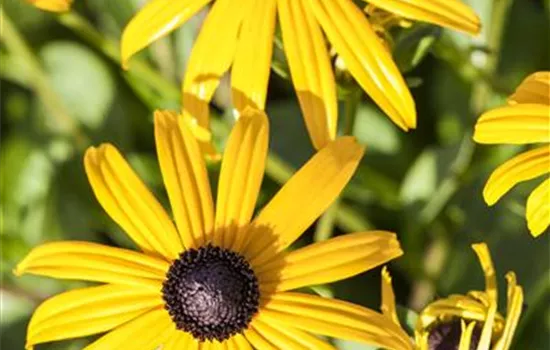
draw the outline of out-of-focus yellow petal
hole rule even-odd
[[[477,348],[477,350],[485,350],[490,348],[493,327],[495,320],[498,297],[496,275],[488,247],[485,243],[479,243],[477,244],[473,244],[472,247],[477,255],[484,273],[485,277],[486,293],[489,300],[489,305]]]
[[[285,291],[311,285],[316,285],[338,281],[358,274],[385,263],[403,254],[396,236],[394,233],[383,231],[371,231],[344,235],[324,241],[315,243],[287,254],[281,259],[275,259],[266,264],[255,267],[255,271],[258,276],[262,288],[271,289],[278,291]]]
[[[534,237],[537,237],[545,231],[550,225],[550,178],[548,178],[535,189],[528,197],[526,209],[526,217],[529,230]]]
[[[392,120],[396,124],[405,131],[416,127],[416,114],[414,101],[402,76],[394,62],[389,51],[383,45],[366,18],[365,14],[350,0],[309,0],[315,15],[335,49],[344,61],[347,68],[361,86],[378,105]]]
[[[170,111],[155,111],[155,133],[156,147],[161,171],[170,201],[175,221],[182,241],[186,248],[197,248],[205,242],[207,234],[211,234],[214,218],[214,212],[211,191],[205,164],[197,142],[183,118]]]
[[[364,150],[353,137],[341,137],[318,152],[289,180],[271,200],[252,223],[247,238],[248,246],[242,251],[252,265],[257,266],[273,257],[276,253],[284,249],[298,238],[328,207],[340,193],[352,176],[362,157]]]
[[[286,57],[288,62],[292,80],[299,100],[304,118],[310,137],[315,148],[319,150],[335,138],[337,127],[337,104],[335,80],[331,66],[330,59],[323,34],[313,14],[309,0],[278,0],[278,6],[279,18]]]
[[[511,144],[520,144],[544,142],[550,142],[550,106],[538,104],[518,104],[497,108],[489,111],[483,114],[478,120],[475,126],[474,139],[477,143],[494,144],[502,143]]]
[[[43,10],[55,12],[64,12],[69,10],[72,4],[73,0],[25,0],[29,3]]]
[[[141,316],[130,322],[126,323],[105,335],[86,347],[84,350],[124,349],[155,350],[162,344],[176,331],[175,326],[165,308],[159,307]]]
[[[93,147],[88,148],[84,158],[85,168],[89,181],[98,201],[113,220],[118,223],[142,250],[149,253],[162,256],[171,259],[177,258],[183,247],[175,227],[165,211],[124,159],[115,147],[109,144],[103,144],[97,148]]]
[[[277,349],[310,350],[332,350],[336,349],[327,343],[314,336],[290,326],[286,326],[276,325],[276,328],[267,320],[263,322],[261,312],[251,323],[252,328]],[[264,347],[256,347],[259,349],[264,349]]]
[[[159,290],[170,264],[164,260],[121,248],[116,248],[88,242],[78,242],[61,242],[47,243],[34,248],[17,266],[14,272],[17,276],[26,273],[64,279],[71,279],[140,286]]]
[[[369,4],[373,5],[384,10],[409,19],[431,23],[461,31],[473,34],[479,33],[481,26],[479,18],[471,8],[459,0],[368,0]]]
[[[458,350],[470,350],[470,345],[474,328],[475,328],[476,323],[474,322],[470,322],[467,326],[464,320],[461,320],[461,333],[459,345]]]
[[[357,305],[338,300],[319,297],[318,296],[296,293],[278,293],[269,297],[259,311],[258,317],[266,323],[273,325],[283,325],[322,335],[331,336],[342,339],[350,340],[391,349],[413,349],[411,342],[407,334],[397,325],[383,315]]]
[[[102,286],[85,288],[62,293],[43,302],[35,311],[28,326],[26,347],[28,348],[40,343],[86,336],[107,331],[133,319],[155,307],[162,306],[163,302],[159,291],[135,288],[129,286],[108,284]]]
[[[183,350],[181,349],[190,350],[199,350],[199,345],[198,341],[193,338],[190,334],[180,330],[176,330],[171,334],[163,345],[161,349],[164,350]]]
[[[512,342],[512,339],[519,320],[523,305],[523,289],[517,285],[515,273],[511,272],[507,272],[506,278],[508,283],[507,298],[507,311],[505,327],[501,336],[495,346],[493,350],[508,350]]]
[[[382,270],[381,279],[381,287],[382,295],[381,310],[385,316],[392,320],[395,324],[400,325],[396,310],[395,297],[392,284],[392,279],[390,273],[385,265]]]
[[[233,0],[217,0],[212,7],[202,27],[199,35],[192,49],[184,79],[183,88],[182,109],[196,119],[200,126],[208,128],[208,104],[224,73],[228,71],[236,52],[239,31],[244,17],[250,6],[252,0],[245,0],[237,6]]]
[[[235,251],[239,251],[243,240],[242,234],[236,234],[243,226],[249,223],[255,207],[265,169],[265,161],[268,149],[269,126],[266,115],[260,110],[247,108],[233,128],[227,143],[221,167],[216,205],[215,232],[213,242],[218,245],[229,248],[233,245]]]
[[[127,68],[129,59],[136,53],[144,48],[156,40],[168,34],[180,26],[212,0],[186,0],[182,1],[166,0],[153,0],[147,2],[143,8],[132,18],[123,31],[121,41],[121,56],[123,68]]]
[[[241,27],[234,62],[231,71],[232,98],[234,107],[241,113],[248,106],[260,109],[264,109],[267,92],[267,88],[270,71],[270,65],[272,57],[273,45],[273,37],[275,28],[276,8],[276,0],[257,0],[253,2],[250,10],[244,19]]]
[[[496,169],[491,175],[486,184],[483,191],[483,196],[488,205],[492,205],[496,202],[514,186],[520,182],[535,178],[550,172],[550,144],[542,147],[523,153],[507,161]]]
[[[550,105],[550,72],[537,72],[530,75],[519,85],[514,93],[508,99],[509,104],[529,103]]]

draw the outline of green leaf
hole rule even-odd
[[[367,145],[369,154],[372,150],[384,154],[396,154],[401,148],[401,142],[399,138],[399,131],[393,124],[388,117],[384,115],[381,111],[370,105],[363,104],[359,106],[356,117],[354,127],[354,134],[361,143]]]
[[[429,52],[434,42],[439,36],[441,32],[441,28],[432,25],[424,24],[414,25],[413,29],[406,30],[397,38],[393,51],[394,58],[399,68],[403,72],[408,72],[417,66]]]
[[[70,115],[77,119],[88,128],[94,129],[100,126],[108,113],[115,94],[114,82],[107,66],[93,51],[81,45],[70,42],[55,42],[46,45],[40,53],[54,89],[60,96]]]
[[[406,174],[400,191],[400,198],[403,203],[409,205],[417,201],[425,200],[433,194],[436,188],[437,178],[437,165],[436,152],[432,149],[425,149],[415,161]]]

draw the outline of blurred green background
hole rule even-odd
[[[525,292],[525,305],[513,349],[549,349],[550,323],[549,234],[533,239],[527,231],[524,214],[527,195],[541,180],[521,184],[492,208],[485,206],[480,193],[491,171],[522,148],[507,146],[475,146],[470,137],[479,113],[505,102],[505,97],[531,72],[550,69],[550,1],[534,0],[469,0],[484,23],[481,36],[474,38],[425,24],[416,24],[407,30],[392,30],[394,55],[410,86],[417,104],[419,129],[404,134],[385,117],[364,93],[360,93],[344,74],[340,76],[341,124],[352,123],[353,132],[368,148],[365,158],[339,203],[301,238],[300,244],[347,232],[376,228],[397,231],[406,255],[390,264],[398,303],[411,311],[410,316],[437,297],[484,288],[483,276],[470,244],[487,241],[495,262],[500,288],[500,311],[505,313],[505,272],[515,271]],[[2,1],[1,94],[1,302],[0,349],[23,349],[27,322],[35,307],[47,297],[82,283],[27,276],[18,279],[11,273],[15,265],[33,247],[45,241],[67,239],[86,240],[121,246],[132,246],[118,227],[108,218],[94,198],[83,171],[82,156],[86,146],[108,141],[118,146],[161,201],[167,203],[154,151],[152,112],[155,108],[179,109],[179,85],[192,44],[204,13],[192,19],[168,38],[159,41],[135,59],[132,70],[124,73],[118,63],[118,41],[123,27],[144,1],[134,0],[76,0],[74,13],[59,16],[38,11],[20,0]],[[258,205],[259,209],[291,174],[313,154],[291,83],[285,79],[286,67],[280,46],[276,46],[274,68],[270,82],[267,110],[271,123],[270,158]],[[351,279],[322,288],[318,291],[378,309],[380,297],[380,272],[378,268]],[[213,133],[221,151],[231,123],[229,81],[223,81],[213,104]],[[37,349],[81,349],[87,339],[40,345]],[[367,347],[341,341],[341,349],[367,349]],[[210,164],[212,177],[218,176],[219,164]],[[352,112],[356,117],[344,119]]]

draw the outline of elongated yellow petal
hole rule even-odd
[[[492,261],[488,247],[485,243],[479,243],[477,244],[473,244],[472,247],[477,255],[485,276],[486,293],[489,300],[489,306],[486,314],[486,318],[484,323],[478,345],[476,350],[484,350],[489,349],[491,343],[492,333],[497,307],[498,295],[497,288],[497,284],[494,267]]]
[[[226,340],[225,342],[228,350],[253,350],[252,346],[243,334],[237,334]]]
[[[25,0],[29,3],[43,10],[55,12],[64,12],[69,10],[72,4],[73,0]]]
[[[261,313],[251,322],[251,327],[265,339],[275,346],[276,349],[315,350],[331,350],[336,349],[327,343],[314,336],[290,326],[283,326],[277,325],[276,327],[272,326],[268,320],[264,321],[262,319],[262,315]]]
[[[223,74],[227,72],[234,58],[237,46],[239,30],[244,17],[250,6],[252,0],[245,0],[236,6],[234,0],[217,0],[210,11],[202,27],[199,35],[192,49],[183,83],[183,91],[182,106],[185,112],[196,118],[200,126],[208,127],[208,104]]]
[[[104,209],[114,221],[118,223],[142,250],[149,253],[159,255],[171,259],[176,258],[183,249],[182,243],[172,222],[162,207],[134,172],[115,147],[109,144],[103,144],[97,148],[91,146],[86,152],[84,160],[86,173],[96,197]]]
[[[292,80],[299,100],[304,118],[310,137],[315,148],[319,150],[335,138],[337,127],[337,104],[335,80],[331,66],[330,59],[324,38],[318,23],[313,14],[309,0],[279,0],[277,4],[285,54],[288,62]]]
[[[205,242],[207,234],[211,234],[213,228],[214,212],[211,191],[205,164],[197,142],[183,118],[170,111],[155,111],[155,136],[157,153],[163,178],[171,205],[175,221],[182,241],[186,248],[197,248]]]
[[[519,85],[514,94],[509,97],[508,100],[509,104],[529,103],[550,105],[550,72],[537,72],[530,75]]]
[[[104,285],[102,286],[85,288],[66,292],[48,299],[39,306],[34,313],[29,324],[27,334],[27,348],[39,343],[86,336],[107,331],[135,318],[149,310],[163,304],[161,296],[159,291],[148,290],[120,285]]]
[[[253,2],[250,10],[244,19],[240,30],[235,57],[231,72],[231,81],[233,105],[239,112],[244,110],[248,106],[261,109],[264,109],[267,92],[267,88],[270,71],[270,65],[272,57],[273,45],[273,37],[275,28],[276,8],[276,0],[257,0]]]
[[[534,237],[537,237],[543,233],[550,225],[550,178],[548,178],[535,189],[528,197],[526,209],[526,216],[529,230]]]
[[[359,163],[364,150],[353,137],[342,137],[331,143],[316,154],[289,180],[265,207],[253,222],[248,237],[248,246],[243,252],[255,267],[268,260],[276,253],[284,249],[298,238],[328,207],[340,193],[350,179]]]
[[[381,287],[382,295],[381,310],[385,316],[392,320],[395,324],[400,325],[396,310],[395,297],[392,284],[392,279],[390,273],[385,265],[382,270],[381,279]]]
[[[521,144],[543,142],[550,142],[550,106],[535,104],[518,104],[497,108],[489,111],[483,114],[478,120],[475,126],[474,139],[477,143],[493,144],[497,143],[517,144]]]
[[[507,161],[496,169],[491,175],[486,184],[483,191],[483,196],[488,205],[492,205],[496,202],[514,186],[520,182],[535,178],[550,172],[550,144],[542,147],[523,153]]]
[[[176,331],[175,326],[167,312],[164,308],[160,307],[150,311],[134,320],[123,325],[117,328],[86,347],[85,350],[122,349],[129,349],[152,350],[157,349],[160,344],[162,344]]]
[[[162,350],[183,350],[181,349],[190,350],[199,350],[199,345],[198,341],[193,338],[190,334],[180,330],[176,330],[171,334],[163,345]]]
[[[468,6],[459,0],[368,0],[369,4],[373,5],[384,10],[409,19],[431,23],[472,34],[478,34],[481,28],[480,20],[473,10]]]
[[[324,241],[309,245],[285,255],[282,259],[275,259],[267,264],[254,267],[260,281],[260,285],[264,288],[285,291],[311,285],[317,285],[341,280],[371,269],[387,262],[403,254],[398,241],[394,233],[382,231],[371,231],[344,235]]]
[[[401,75],[390,54],[378,37],[367,20],[365,14],[350,0],[310,0],[313,11],[331,43],[344,61],[347,68],[361,86],[378,105],[392,120],[396,124],[405,131],[416,127],[416,114],[414,101]]]
[[[347,302],[310,295],[295,293],[278,293],[269,297],[261,308],[258,316],[262,321],[274,325],[278,324],[299,329],[317,334],[330,336],[342,339],[350,340],[392,349],[413,349],[408,336],[402,329],[383,315],[373,311]]]
[[[246,329],[243,334],[253,347],[254,349],[269,350],[278,350],[278,348],[276,347],[271,343],[261,334],[257,331],[256,331],[254,327],[251,326]]]
[[[153,0],[147,2],[143,8],[132,18],[123,31],[121,41],[121,57],[123,67],[127,68],[129,59],[135,54],[156,40],[168,34],[180,26],[212,0],[187,0],[183,1],[163,0]]]
[[[474,322],[470,322],[467,326],[463,319],[462,321],[461,319],[461,333],[459,345],[458,350],[470,350],[470,345],[473,333],[476,323]]]
[[[132,251],[93,243],[92,242],[57,242],[44,244],[35,248],[19,263],[14,271],[17,276],[26,273],[64,279],[71,279],[140,286],[159,290],[166,273],[169,267],[169,263],[163,260]]]
[[[507,313],[505,326],[501,336],[498,341],[493,350],[508,350],[512,342],[512,339],[520,317],[523,305],[523,289],[517,285],[515,273],[511,272],[507,272],[506,277],[508,283],[507,298]]]
[[[240,228],[249,223],[255,207],[265,169],[265,161],[268,149],[269,126],[266,115],[261,111],[247,108],[233,128],[227,143],[221,167],[218,189],[216,208],[215,233],[214,243],[228,248],[234,245],[234,250],[239,251],[242,244],[243,237],[235,237]]]

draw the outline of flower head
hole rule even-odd
[[[531,75],[522,82],[513,95],[509,97],[507,106],[497,108],[484,113],[477,122],[475,127],[474,140],[479,143],[492,144],[521,144],[544,143],[545,145],[517,155],[500,166],[493,172],[487,182],[483,191],[483,197],[488,205],[493,205],[513,187],[518,183],[546,175],[546,179],[529,195],[527,202],[526,215],[528,227],[532,235],[536,237],[543,233],[550,225],[550,169],[550,72],[539,72]]]
[[[265,105],[277,15],[282,34],[284,48],[292,79],[313,145],[319,149],[335,138],[337,127],[337,100],[335,80],[325,36],[344,63],[347,69],[360,85],[390,118],[404,131],[416,127],[416,113],[413,99],[386,46],[382,43],[362,9],[349,0],[270,0],[254,1],[216,0],[207,16],[191,53],[183,83],[183,110],[196,118],[201,126],[208,127],[208,104],[223,75],[231,68],[232,99],[238,115],[247,104],[263,110]],[[154,41],[176,29],[213,0],[155,0],[147,3],[125,28],[121,41],[122,63],[126,67],[131,57]],[[371,0],[370,4],[408,19],[429,22],[473,34],[480,31],[479,19],[471,9],[459,0]]]
[[[432,302],[421,311],[415,329],[415,339],[416,349],[427,350],[442,350],[446,349],[469,350],[505,350],[509,349],[523,307],[523,290],[516,282],[516,275],[512,272],[508,272],[506,278],[508,282],[507,301],[507,315],[505,319],[497,310],[497,285],[495,273],[491,257],[486,244],[481,243],[471,245],[479,260],[485,276],[485,291],[471,291],[465,295],[453,295]],[[384,267],[382,275],[382,310],[387,317],[397,324],[399,324],[395,310],[395,299],[388,271]],[[404,347],[399,349],[408,350],[412,347]]]
[[[208,345],[210,349],[289,349],[330,349],[329,345],[310,333],[342,338],[393,348],[402,344],[402,330],[378,313],[347,302],[291,291],[305,286],[327,283],[350,277],[400,256],[402,251],[394,233],[382,231],[360,232],[341,236],[292,251],[285,251],[330,204],[350,179],[364,152],[351,136],[337,139],[321,150],[290,179],[255,218],[251,221],[262,179],[268,146],[268,120],[262,112],[246,109],[229,137],[222,163],[215,209],[205,165],[197,142],[185,120],[170,112],[160,111],[155,112],[155,137],[159,162],[172,210],[173,221],[115,148],[110,143],[88,149],[84,160],[86,172],[97,199],[111,218],[119,224],[142,252],[85,242],[52,242],[33,249],[16,268],[16,275],[27,273],[63,279],[73,279],[104,283],[102,285],[73,290],[53,297],[39,306],[30,321],[27,337],[27,349],[44,342],[106,333],[85,349],[157,349],[201,349]]]

